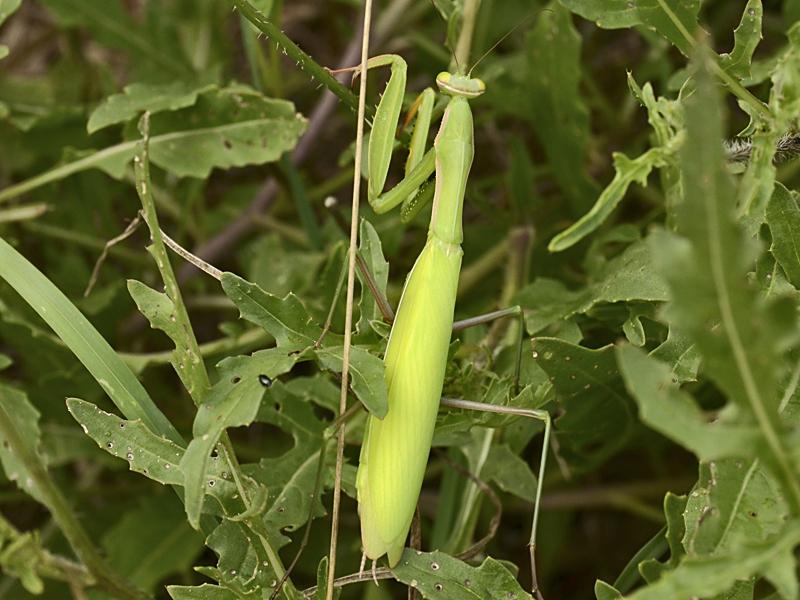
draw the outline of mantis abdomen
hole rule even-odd
[[[435,143],[436,181],[431,221],[426,244],[407,278],[385,355],[389,410],[383,420],[370,416],[362,448],[357,483],[364,553],[374,560],[386,553],[391,567],[399,561],[415,510],[426,467],[445,374],[462,254],[462,211],[465,188],[473,156],[472,114],[464,97],[453,97],[446,110]]]

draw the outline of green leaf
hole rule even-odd
[[[423,598],[433,600],[507,600],[512,597],[519,600],[530,599],[530,595],[522,589],[512,573],[501,563],[491,558],[486,558],[479,567],[473,567],[442,552],[425,553],[406,549],[403,554],[399,563],[392,571],[397,580],[417,590]]]
[[[383,418],[388,410],[388,392],[385,377],[385,369],[383,361],[363,348],[353,345],[350,349],[350,369],[351,385],[355,394],[368,411],[379,418]],[[326,347],[318,350],[315,353],[324,368],[340,373],[342,369],[343,355],[343,347]]]
[[[262,458],[256,467],[248,470],[251,477],[269,487],[268,508],[262,516],[275,547],[283,546],[291,541],[284,532],[294,531],[308,520],[310,514],[313,519],[326,513],[321,497],[326,484],[331,481],[335,456],[333,446],[324,442],[324,434],[327,424],[317,418],[310,403],[291,391],[289,387],[276,382],[270,393],[270,402],[263,402],[255,419],[259,422],[272,424],[291,435],[294,443],[292,448],[279,456]],[[311,501],[318,475],[321,483],[320,494]],[[325,452],[324,461],[320,462],[320,452]]]
[[[198,377],[198,369],[194,366],[199,360],[191,345],[192,336],[191,332],[187,332],[176,317],[176,306],[166,293],[159,292],[136,280],[128,280],[128,290],[139,310],[147,319],[153,328],[163,331],[175,344],[175,348],[172,352],[170,362],[187,390],[193,395],[196,390],[206,388],[206,376]]]
[[[63,293],[59,290],[37,269],[0,237],[0,274],[47,323],[83,364],[124,415],[133,420],[140,419],[154,432],[177,442],[181,440],[180,435],[153,402],[138,380],[105,340]]]
[[[774,478],[756,461],[726,459],[701,464],[698,482],[689,497],[684,513],[685,529],[683,544],[689,556],[718,554],[735,550],[743,545],[766,541],[781,532],[790,516],[786,503]]]
[[[242,523],[226,520],[216,527],[206,541],[206,545],[219,556],[217,567],[196,567],[196,570],[220,583],[222,588],[234,592],[235,598],[260,599],[265,591],[271,588],[278,582],[274,572],[269,566],[268,556],[265,554],[263,541],[253,530]]]
[[[731,201],[733,187],[724,165],[722,138],[722,112],[708,68],[711,59],[702,51],[695,63],[696,93],[685,102],[688,142],[682,150],[684,201],[678,208],[678,229],[683,238],[662,231],[650,236],[657,265],[668,281],[672,294],[667,313],[668,320],[691,338],[702,355],[707,373],[738,407],[742,418],[753,424],[763,439],[759,454],[774,471],[786,489],[793,506],[800,507],[800,486],[778,415],[780,384],[783,373],[780,350],[784,339],[796,330],[794,308],[790,302],[764,303],[759,300],[757,291],[748,285],[747,274],[754,264],[757,248],[735,223]]]
[[[696,30],[698,26],[697,20],[700,7],[700,0],[634,0],[637,10],[637,14],[642,23],[656,31],[674,45],[686,56],[691,56],[693,48]]]
[[[14,12],[18,9],[21,4],[22,0],[0,0],[0,25]],[[4,58],[9,53],[8,47],[0,44],[0,59]]]
[[[685,558],[676,569],[666,574],[653,584],[627,597],[630,600],[671,600],[676,598],[707,597],[724,592],[733,586],[737,580],[742,580],[762,572],[777,587],[784,599],[795,598],[798,592],[794,569],[793,550],[800,541],[800,524],[795,521],[786,524],[781,534],[765,542],[744,544],[729,552],[701,558]]]
[[[211,389],[204,402],[199,408],[193,426],[193,438],[180,461],[180,468],[184,475],[186,513],[190,523],[197,529],[207,484],[207,475],[210,456],[225,428],[249,425],[256,416],[265,388],[260,380],[263,374],[272,380],[291,370],[297,360],[295,356],[287,356],[285,351],[278,349],[268,349],[256,353],[251,356],[234,357],[223,360],[218,366],[220,379]]]
[[[559,0],[561,4],[565,6],[575,13],[586,19],[594,21],[599,27],[608,29],[629,28],[641,23],[635,4],[629,0]]]
[[[501,490],[508,492],[524,500],[532,503],[535,498],[537,480],[527,463],[506,444],[496,444],[491,446],[486,462],[482,470],[485,478],[496,483]]]
[[[750,77],[752,59],[755,51],[762,38],[762,29],[763,9],[761,0],[749,0],[743,11],[740,22],[734,33],[734,49],[728,54],[721,54],[720,59],[721,67],[738,79],[746,79]]]
[[[22,440],[30,446],[30,452],[34,455],[41,458],[39,448],[41,441],[41,433],[39,425],[40,412],[29,402],[27,395],[23,392],[4,384],[0,383],[0,409],[4,410]],[[20,489],[29,494],[38,501],[44,503],[32,476],[22,460],[13,452],[7,438],[0,432],[0,460],[7,478],[11,481],[15,482]]]
[[[764,221],[768,205],[775,188],[777,171],[775,161],[784,157],[778,155],[778,148],[781,144],[781,137],[786,131],[794,129],[800,104],[800,25],[791,28],[788,33],[789,47],[781,56],[772,75],[772,87],[769,101],[770,119],[753,119],[754,130],[748,165],[737,194],[738,215],[744,224],[746,232],[754,237]],[[790,151],[789,158],[794,155]]]
[[[114,456],[128,461],[130,469],[163,484],[172,485],[183,485],[183,475],[180,469],[180,460],[185,450],[170,440],[159,436],[151,431],[140,421],[126,421],[113,414],[103,411],[93,404],[79,399],[71,398],[67,400],[67,408],[86,434],[96,442],[99,447]]]
[[[241,317],[261,327],[275,338],[278,346],[287,350],[299,350],[313,346],[322,333],[322,329],[314,323],[300,300],[291,292],[281,299],[265,291],[256,284],[251,283],[232,273],[225,272],[222,276],[221,282],[223,290],[239,309]]]
[[[609,29],[633,27],[642,24],[656,31],[674,45],[684,54],[689,56],[693,47],[694,36],[698,25],[697,20],[700,4],[700,0],[558,0],[566,7],[587,19],[595,21],[598,26]]]
[[[710,423],[710,417],[704,414],[689,395],[679,389],[673,380],[672,371],[668,365],[648,356],[645,352],[631,346],[623,345],[616,348],[621,372],[630,393],[638,401],[641,419],[652,428],[693,452],[702,460],[711,460],[733,456],[747,457],[753,455],[760,440],[758,429],[751,425],[730,424],[721,419]]]
[[[772,238],[770,250],[789,280],[795,288],[800,289],[800,206],[798,206],[797,195],[780,184],[777,184],[768,205],[766,216]]]
[[[550,325],[579,314],[584,314],[601,305],[620,302],[637,304],[637,311],[641,310],[641,302],[661,302],[668,299],[669,295],[666,283],[653,268],[652,250],[646,242],[638,242],[628,246],[621,254],[604,265],[599,271],[596,278],[579,291],[570,291],[560,281],[541,278],[519,291],[515,301],[525,309],[526,329],[532,336]]]
[[[597,600],[623,600],[623,595],[612,586],[600,580],[596,580],[594,588],[595,596]]]
[[[548,245],[548,249],[552,252],[560,252],[576,244],[603,224],[622,200],[631,184],[637,182],[644,187],[647,183],[647,179],[653,168],[666,166],[669,160],[676,150],[677,142],[668,146],[651,148],[635,159],[630,159],[622,153],[614,153],[615,176],[611,182],[600,195],[591,210],[567,229],[552,238]]]
[[[210,90],[214,86],[193,84],[183,81],[176,81],[168,84],[156,84],[136,83],[126,86],[122,93],[112,95],[107,98],[91,113],[87,125],[87,130],[90,134],[109,126],[125,122],[134,119],[147,110],[152,114],[164,111],[172,111],[191,106],[195,104],[199,95]]]
[[[237,596],[232,592],[219,586],[205,583],[199,586],[181,586],[175,585],[167,586],[167,590],[173,600],[237,600]]]
[[[186,73],[189,67],[183,62],[168,54],[160,52],[154,38],[148,35],[148,29],[137,24],[123,7],[119,0],[42,0],[43,4],[51,10],[64,27],[88,27],[97,40],[112,47],[125,50],[142,59],[146,59],[172,75]]]
[[[529,119],[546,153],[554,175],[576,214],[583,213],[597,193],[597,186],[587,173],[586,167],[590,129],[589,111],[582,97],[581,74],[581,38],[568,11],[554,2],[549,9],[540,12],[526,40],[527,69],[520,70],[516,84],[524,96],[521,102],[525,109],[518,111]]]
[[[362,218],[359,239],[359,253],[372,276],[379,292],[385,296],[389,272],[389,265],[384,256],[380,237],[370,222]],[[361,287],[361,294],[358,303],[360,317],[355,330],[360,334],[366,333],[372,326],[373,321],[383,321],[383,316],[373,295],[360,271],[357,271]]]
[[[44,590],[44,584],[39,573],[45,571],[45,563],[47,551],[43,546],[37,531],[22,533],[0,515],[0,568],[8,576],[17,578],[26,591],[34,595],[40,595]]]
[[[587,468],[598,465],[624,445],[634,426],[632,406],[624,391],[615,360],[613,346],[607,346],[598,350],[592,350],[571,344],[559,339],[539,337],[532,340],[533,355],[537,365],[547,373],[564,412],[556,421],[555,433],[566,458],[582,468]]]
[[[266,98],[246,87],[238,86],[208,92],[199,96],[194,106],[171,112],[160,112],[151,118],[150,158],[152,162],[169,172],[180,177],[206,178],[214,168],[238,167],[275,161],[285,152],[292,149],[305,129],[306,120],[297,114],[291,102]],[[0,191],[0,203],[42,186],[88,169],[97,168],[116,178],[121,178],[136,152],[137,140],[131,140],[99,150],[87,152],[80,158]]]
[[[109,562],[120,574],[139,587],[150,592],[155,591],[157,584],[170,574],[188,571],[193,561],[203,547],[203,537],[189,527],[179,500],[172,494],[163,494],[159,496],[146,496],[137,508],[127,512],[102,538]]]

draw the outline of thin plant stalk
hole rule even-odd
[[[365,0],[361,55],[361,73],[359,93],[354,169],[353,174],[353,189],[348,260],[348,271],[346,299],[341,391],[338,414],[343,415],[347,408],[347,403],[354,292],[359,215],[359,207],[361,180],[361,164],[363,153],[363,145],[366,102],[367,65],[369,56],[369,42],[372,8],[372,0]],[[326,595],[326,600],[333,600],[337,549],[338,528],[345,435],[346,425],[342,424],[338,430],[335,476],[333,495],[332,520]]]

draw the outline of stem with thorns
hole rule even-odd
[[[242,15],[260,31],[277,44],[287,56],[294,60],[301,69],[309,73],[312,78],[317,80],[334,94],[351,109],[355,111],[358,109],[358,101],[355,95],[324,68],[315,61],[275,25],[248,0],[231,0],[232,4],[240,11]]]

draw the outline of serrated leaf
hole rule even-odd
[[[219,582],[222,587],[234,592],[236,598],[262,598],[262,590],[270,589],[277,581],[274,572],[269,566],[269,560],[264,551],[263,542],[254,531],[243,523],[225,520],[216,527],[206,540],[206,545],[218,555],[218,563],[216,567],[204,567],[195,569]]]
[[[710,557],[694,558],[686,558],[672,571],[667,573],[653,584],[627,597],[631,600],[671,600],[677,598],[705,597],[724,592],[733,586],[737,580],[745,579],[759,573],[768,574],[770,581],[786,581],[794,578],[795,561],[791,558],[794,549],[800,541],[800,525],[796,521],[787,524],[780,535],[765,542],[742,545],[733,550]],[[786,590],[786,599],[796,597],[796,582],[794,590]]]
[[[643,351],[628,345],[617,346],[617,356],[622,374],[629,392],[638,402],[641,419],[648,425],[696,454],[700,460],[711,460],[733,456],[747,457],[753,455],[760,440],[759,432],[755,426],[733,424],[718,420],[713,423],[711,417],[704,414],[689,395],[679,389],[673,378],[672,371],[669,366],[650,357]]]
[[[700,362],[700,358],[697,349],[690,339],[675,328],[671,326],[666,340],[650,353],[653,358],[670,365],[673,380],[678,383],[682,383],[696,380]]]
[[[315,416],[311,405],[300,397],[290,392],[289,387],[276,383],[271,392],[270,402],[263,402],[255,419],[259,422],[268,423],[278,427],[292,436],[294,444],[290,450],[277,457],[262,458],[257,465],[247,470],[251,476],[269,487],[267,506],[263,519],[275,547],[280,547],[291,541],[283,532],[295,530],[306,522],[310,514],[313,519],[326,513],[320,497],[325,485],[331,478],[335,458],[332,445],[323,443],[326,424]],[[321,478],[320,495],[312,499],[318,474]],[[326,455],[320,464],[320,453],[324,451]],[[321,466],[322,472],[317,474]]]
[[[285,351],[278,349],[269,349],[257,352],[251,356],[232,357],[224,360],[218,365],[220,379],[211,389],[199,408],[193,424],[193,437],[180,461],[180,468],[184,475],[185,499],[186,512],[190,523],[197,529],[207,484],[210,455],[225,428],[249,425],[256,416],[265,388],[260,379],[262,374],[273,380],[291,369],[297,360],[296,356],[288,356]]]
[[[221,281],[223,290],[239,309],[241,317],[261,327],[275,338],[278,346],[287,350],[298,350],[313,346],[323,330],[315,324],[300,300],[291,292],[281,299],[265,291],[258,284],[251,283],[232,273],[223,273]]]
[[[598,26],[609,29],[620,28],[628,28],[642,24],[656,31],[687,56],[691,54],[700,4],[699,0],[558,0],[564,5],[577,14],[596,22]]]
[[[769,201],[775,189],[777,170],[775,164],[776,160],[783,157],[778,155],[781,137],[785,132],[794,128],[800,107],[800,33],[800,26],[796,25],[788,31],[789,43],[788,49],[782,54],[772,74],[772,88],[770,92],[769,105],[770,119],[753,119],[753,126],[755,130],[752,135],[749,161],[737,194],[738,216],[743,223],[748,234],[754,236],[758,231],[764,221]]]
[[[796,288],[800,289],[800,206],[798,206],[797,195],[780,184],[777,184],[768,205],[766,216],[772,238],[770,250],[791,283]]]
[[[296,112],[292,102],[267,98],[243,86],[217,90],[200,95],[195,105],[178,111],[158,113],[151,118],[150,156],[153,163],[178,176],[206,178],[214,168],[238,167],[275,161],[285,152],[293,148],[306,126],[306,120]]]
[[[560,252],[576,244],[604,223],[624,197],[630,185],[635,182],[645,187],[649,175],[653,168],[666,166],[674,153],[677,145],[677,141],[668,146],[651,148],[635,159],[630,159],[622,153],[613,153],[615,174],[613,179],[600,195],[591,210],[567,229],[552,238],[548,245],[548,249],[552,252]]]
[[[424,599],[437,600],[507,600],[511,598],[519,600],[530,599],[530,595],[522,589],[513,575],[499,562],[489,557],[478,567],[473,567],[453,557],[441,552],[424,553],[406,548],[398,564],[392,571],[395,577],[403,583],[417,590]]]
[[[207,178],[214,168],[238,167],[275,161],[285,152],[293,148],[306,126],[305,118],[295,112],[294,106],[288,101],[266,98],[246,87],[238,86],[208,92],[199,96],[194,106],[171,112],[160,112],[151,118],[149,149],[151,161],[168,172],[180,177]],[[0,202],[8,200],[21,194],[88,169],[101,169],[114,178],[122,178],[126,167],[135,156],[138,140],[130,140],[99,150],[82,152],[80,158],[49,170],[39,175],[0,191]]]
[[[155,114],[159,112],[176,110],[194,105],[199,95],[209,90],[214,86],[190,83],[183,81],[177,81],[167,84],[158,84],[136,83],[126,86],[122,93],[112,95],[106,98],[91,114],[87,123],[87,130],[90,134],[109,126],[125,122],[133,119],[146,111]]]
[[[661,302],[670,298],[665,281],[653,269],[652,249],[644,242],[635,242],[601,268],[594,279],[581,290],[571,291],[560,281],[543,278],[539,278],[519,292],[515,300],[525,310],[526,328],[529,334],[534,335],[550,325],[589,311],[602,304],[622,302],[629,303]]]
[[[83,364],[124,415],[132,419],[140,419],[153,431],[174,441],[180,441],[181,437],[169,421],[153,402],[139,381],[106,341],[83,315],[55,285],[4,240],[0,237],[0,277],[6,280],[45,321]]]
[[[140,421],[126,421],[113,414],[103,411],[93,404],[79,399],[71,398],[67,400],[67,408],[86,434],[94,440],[100,448],[117,457],[128,461],[130,469],[165,485],[183,485],[183,475],[180,469],[180,460],[183,455],[184,449],[173,442],[157,435],[151,431]]]
[[[146,497],[136,509],[127,512],[103,537],[103,545],[106,550],[109,563],[123,576],[142,589],[152,592],[165,576],[175,573],[187,571],[203,547],[203,538],[187,524],[180,501],[172,494]]]
[[[656,31],[674,45],[686,56],[691,56],[694,45],[694,39],[698,25],[697,19],[700,7],[700,0],[634,0],[637,10],[637,14],[642,23]]]
[[[750,69],[753,56],[756,49],[762,38],[762,27],[763,9],[761,0],[749,0],[743,11],[740,22],[734,33],[734,47],[732,52],[720,55],[720,63],[722,68],[738,79],[746,79],[750,77]]]
[[[159,292],[136,280],[128,280],[128,290],[138,309],[147,319],[153,328],[163,331],[175,344],[170,362],[187,390],[193,393],[197,386],[195,381],[194,354],[187,344],[187,334],[176,318],[176,309],[174,304],[167,294]]]
[[[520,70],[517,85],[524,95],[522,115],[527,115],[547,155],[554,176],[576,214],[582,213],[597,194],[597,186],[587,173],[586,167],[588,142],[590,131],[589,112],[582,98],[581,38],[574,26],[569,11],[553,2],[550,8],[539,13],[534,26],[526,38],[526,69]]]
[[[540,337],[532,340],[535,363],[548,374],[557,398],[564,409],[564,414],[556,420],[555,433],[566,458],[582,468],[588,468],[599,464],[623,446],[634,425],[631,402],[626,395],[616,363],[613,346],[592,350],[565,342],[561,339]]]
[[[349,369],[352,388],[358,398],[368,411],[379,418],[383,418],[388,410],[388,392],[385,377],[385,369],[383,361],[363,348],[353,345],[350,349],[350,360]],[[324,367],[335,372],[341,372],[343,361],[343,347],[326,347],[315,351],[316,355]]]
[[[688,140],[682,151],[683,186],[685,197],[677,212],[678,230],[684,237],[657,231],[651,238],[657,265],[670,285],[672,301],[668,306],[667,317],[694,341],[703,358],[706,372],[738,407],[743,418],[755,425],[764,443],[760,445],[759,455],[772,468],[786,489],[792,506],[800,506],[800,486],[778,415],[782,369],[779,341],[796,330],[795,315],[791,303],[774,302],[766,305],[759,300],[757,291],[748,285],[747,274],[754,264],[757,248],[735,223],[731,201],[734,189],[724,165],[721,116],[722,112],[709,71],[707,51],[703,51],[695,62],[694,75],[697,87],[695,94],[687,100],[685,109]]]

